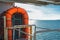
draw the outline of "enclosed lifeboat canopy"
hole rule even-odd
[[[15,25],[28,25],[28,17],[27,12],[23,9],[18,7],[15,7],[8,9],[5,14],[6,18],[6,27],[13,27]],[[10,30],[9,28],[8,33],[8,40],[13,40],[13,35],[13,30]],[[30,29],[29,31],[29,28],[22,28],[21,30],[27,33],[29,33]],[[21,34],[21,38],[27,38],[29,37],[25,34]],[[16,30],[15,34],[17,35],[14,35],[15,37],[14,38],[17,39],[18,37],[18,32]]]

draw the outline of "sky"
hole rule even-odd
[[[20,7],[26,10],[28,14],[29,18],[29,19],[40,20],[60,20],[60,5],[52,5],[52,4],[44,6],[38,6],[30,4],[17,3],[15,3],[15,6]]]

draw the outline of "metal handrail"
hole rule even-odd
[[[56,31],[60,32],[60,29],[48,30],[44,29],[46,30],[40,30],[35,32],[38,33],[47,32]]]

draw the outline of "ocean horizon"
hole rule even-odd
[[[36,25],[36,27],[44,28],[51,29],[60,29],[60,20],[34,20],[36,21],[32,24]],[[52,31],[48,32],[44,32],[38,33],[36,35],[36,40],[60,40],[60,32],[56,31]],[[37,30],[38,30],[38,29],[37,28]]]

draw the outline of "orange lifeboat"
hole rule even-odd
[[[28,25],[28,15],[27,15],[27,12],[24,9],[17,7],[10,8],[9,10],[6,11],[5,16],[6,16],[6,27],[12,27],[13,25]],[[13,30],[10,29],[8,30],[8,40],[13,40]],[[14,19],[14,14],[16,18],[18,17],[19,18],[20,17],[21,21],[20,21],[19,23],[17,23],[18,21],[15,20],[16,22],[13,22]],[[29,34],[30,29],[27,27],[27,28],[23,28],[23,31]],[[21,34],[22,36],[21,36],[22,38],[28,38],[29,36],[25,34],[23,35]],[[16,17],[16,16],[18,16]],[[16,32],[16,33],[18,33]],[[20,22],[21,22],[21,23]],[[15,23],[15,24],[14,24]],[[20,24],[19,24],[20,23]]]

